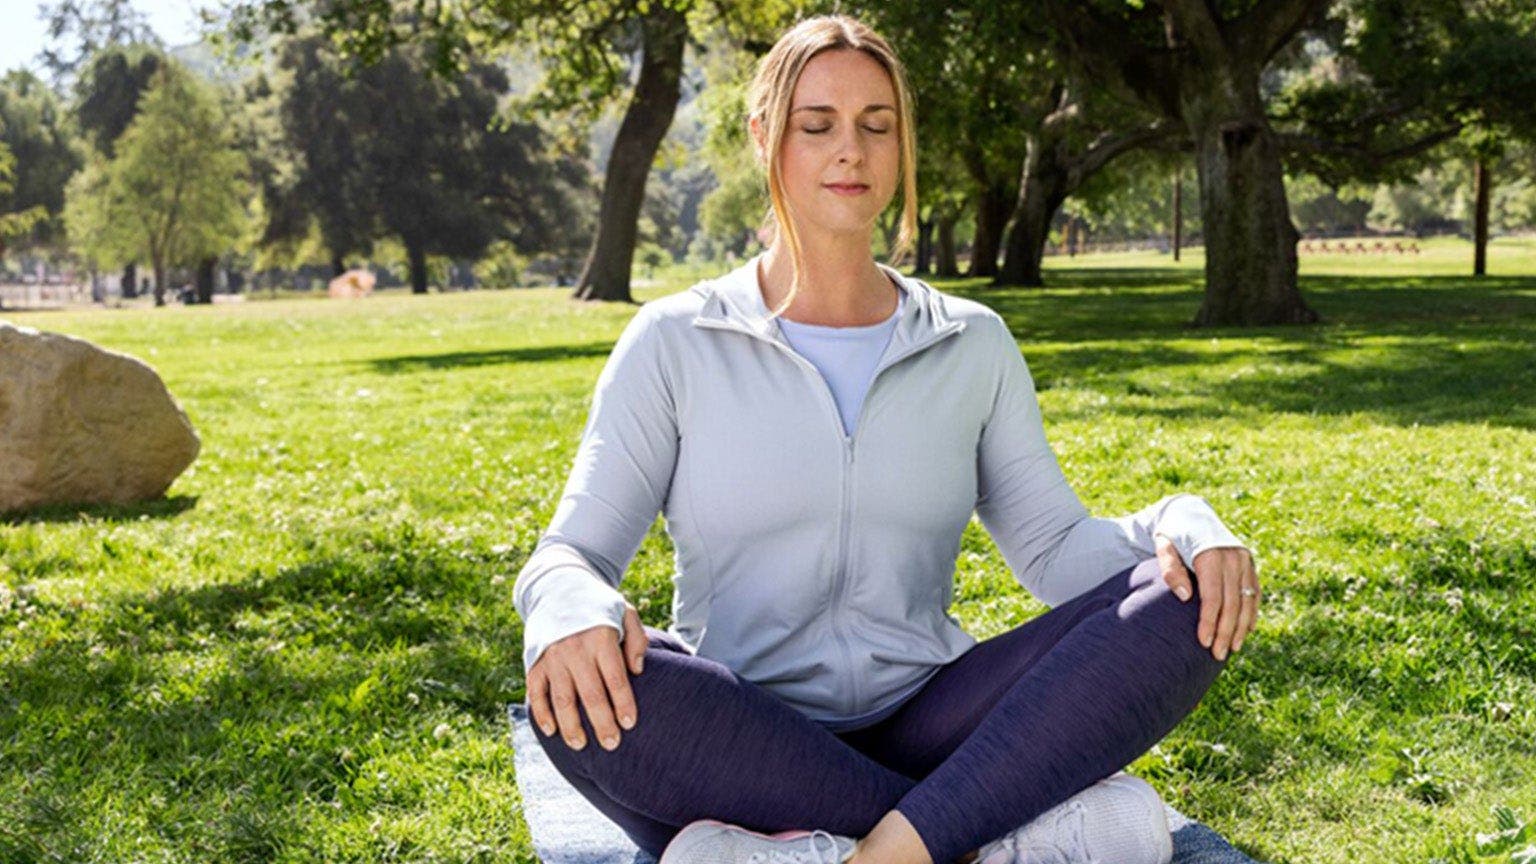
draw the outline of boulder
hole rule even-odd
[[[367,296],[371,294],[376,283],[376,277],[371,271],[360,269],[351,269],[332,279],[328,285],[328,293],[331,298],[353,299]]]
[[[97,347],[86,340],[19,327],[0,321],[0,514],[55,503],[126,503],[159,497],[200,452],[200,441],[186,416],[154,370],[136,358]]]

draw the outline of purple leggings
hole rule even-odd
[[[558,771],[641,847],[657,857],[675,834],[689,822],[708,817],[763,832],[816,828],[861,839],[893,808],[913,825],[936,864],[948,864],[1040,815],[1098,780],[1125,768],[1191,712],[1224,666],[1196,639],[1200,594],[1183,603],[1163,583],[1156,559],[1148,559],[1059,606],[974,647],[939,671],[895,713],[871,726],[835,734],[716,661],[692,655],[663,631],[646,627],[650,641],[641,675],[630,675],[639,718],[615,751],[605,751],[580,707],[587,746],[573,751],[559,735],[534,731]]]

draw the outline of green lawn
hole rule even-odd
[[[355,302],[288,300],[230,306],[12,315],[21,324],[70,333],[143,357],[159,369],[203,436],[203,454],[163,501],[136,508],[61,510],[0,523],[0,861],[530,860],[502,706],[522,696],[520,623],[510,605],[510,582],[550,516],[569,467],[594,379],[632,307],[572,303],[554,289],[419,297],[386,294]],[[1268,596],[1258,628],[1196,712],[1134,767],[1179,808],[1219,829],[1256,857],[1277,863],[1471,861],[1475,835],[1496,830],[1495,805],[1536,821],[1536,269],[1536,243],[1496,243],[1488,279],[1470,281],[1468,244],[1437,240],[1417,262],[1374,261],[1390,278],[1371,276],[1363,259],[1303,261],[1303,289],[1327,322],[1314,328],[1198,331],[1183,327],[1199,303],[1198,255],[1175,268],[1153,253],[1049,261],[1049,289],[994,291],[961,280],[943,287],[981,299],[1007,316],[1036,375],[1051,439],[1081,496],[1097,514],[1121,513],[1175,490],[1198,491],[1256,548]],[[982,638],[1038,613],[974,521],[959,559],[956,615]],[[663,627],[669,610],[671,553],[658,520],[625,585],[647,622]],[[687,286],[677,274],[638,291],[646,299]]]

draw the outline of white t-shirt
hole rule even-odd
[[[842,419],[845,432],[852,436],[866,394],[877,366],[906,302],[905,293],[898,291],[899,298],[896,311],[884,321],[867,326],[831,326],[800,323],[780,317],[776,319],[783,334],[797,353],[809,360],[821,373],[830,388]]]

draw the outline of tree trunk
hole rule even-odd
[[[957,259],[954,232],[956,217],[952,215],[943,215],[936,220],[935,257],[935,275],[941,277],[956,277],[960,275]]]
[[[215,278],[215,269],[218,260],[216,256],[211,256],[200,260],[196,275],[196,290],[197,302],[204,304],[211,304]]]
[[[1211,72],[1204,86],[1192,81],[1182,88],[1183,113],[1195,143],[1205,251],[1206,287],[1204,301],[1193,323],[1200,326],[1297,324],[1317,322],[1319,316],[1306,305],[1297,287],[1297,232],[1291,223],[1276,140],[1266,120],[1258,87],[1258,69],[1231,73]]]
[[[120,286],[121,296],[125,299],[132,299],[138,296],[137,287],[137,268],[136,263],[128,263],[123,270]]]
[[[931,268],[934,223],[932,219],[919,221],[919,228],[916,247],[916,258],[913,273],[915,275],[928,275]]]
[[[1007,183],[998,182],[986,186],[978,199],[975,234],[967,276],[972,277],[997,275],[997,255],[1001,245],[1003,229],[1014,202]]]
[[[428,276],[425,251],[422,243],[406,240],[411,285],[413,294],[428,294]]]
[[[576,298],[633,302],[630,293],[630,277],[637,232],[637,222],[644,197],[646,182],[654,156],[672,121],[679,99],[684,49],[688,30],[685,15],[657,2],[641,20],[643,43],[640,75],[612,148],[604,181],[597,233],[573,293]]]
[[[1070,191],[1070,176],[1055,142],[1038,134],[1030,134],[1027,139],[1027,148],[1019,194],[1008,236],[1003,266],[994,281],[995,285],[1039,286],[1043,284],[1041,268],[1045,245],[1052,220]]]
[[[156,257],[153,262],[154,283],[153,290],[154,305],[160,307],[165,305],[165,297],[167,270],[164,261]]]
[[[331,261],[332,274],[333,278],[340,276],[347,270],[344,262],[344,255],[333,253]]]
[[[1182,168],[1176,168],[1174,178],[1172,226],[1172,260],[1176,262],[1180,261],[1182,238]]]
[[[1475,164],[1475,169],[1474,258],[1473,276],[1486,276],[1487,247],[1489,238],[1490,176],[1486,160],[1478,159]]]

